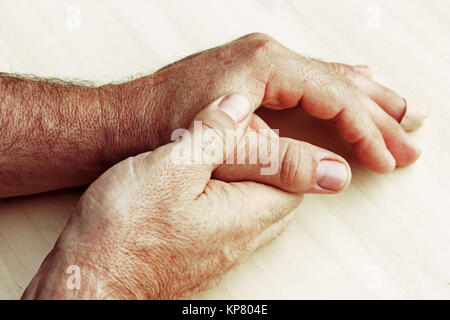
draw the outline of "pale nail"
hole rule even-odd
[[[319,162],[316,175],[317,183],[320,187],[328,190],[337,191],[341,189],[345,184],[347,180],[348,175],[346,166],[342,163],[337,161],[324,159]]]
[[[250,111],[250,104],[246,97],[242,95],[238,94],[233,94],[224,98],[219,104],[219,108],[235,121],[237,123],[238,123],[245,119],[248,115]]]

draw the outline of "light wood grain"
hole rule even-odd
[[[256,31],[267,33],[292,49],[309,56],[350,63],[367,63],[375,70],[376,78],[408,98],[409,102],[428,106],[432,113],[422,129],[412,134],[423,147],[422,157],[412,166],[384,175],[369,172],[354,158],[329,124],[310,117],[297,109],[280,112],[262,110],[261,114],[284,135],[293,136],[338,152],[349,160],[353,173],[353,182],[345,193],[335,196],[307,196],[299,208],[296,219],[282,235],[229,274],[217,288],[195,297],[205,298],[450,298],[450,105],[449,82],[450,66],[450,2],[445,0],[424,1],[414,0],[378,1],[356,0],[334,1],[277,1],[273,0],[247,1],[86,1],[48,0],[43,1],[5,0],[0,2],[0,71],[54,77],[86,79],[99,83],[123,79],[132,74],[147,73],[194,52],[224,43],[244,34]],[[18,298],[52,246],[83,190],[76,189],[0,201],[0,298]],[[70,24],[72,4],[81,10],[79,30]]]

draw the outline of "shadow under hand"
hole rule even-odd
[[[316,118],[308,114],[300,107],[296,107],[291,109],[281,110],[272,110],[264,108],[259,108],[256,113],[273,129],[278,129],[280,137],[287,137],[309,143],[333,152],[345,158],[351,166],[353,175],[362,170],[366,170],[365,168],[352,153],[351,146],[344,140],[340,137],[330,120],[324,120]]]

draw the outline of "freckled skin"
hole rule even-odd
[[[286,139],[280,141],[279,168],[270,178],[259,175],[260,165],[239,167],[223,165],[223,159],[216,165],[175,165],[170,161],[169,153],[186,139],[167,144],[174,129],[188,126],[196,114],[205,127],[224,132],[235,125],[230,117],[217,110],[217,100],[205,108],[214,98],[235,92],[246,96],[253,112],[260,105],[275,109],[289,108],[300,104],[308,113],[319,118],[332,120],[342,137],[351,144],[356,154],[367,167],[380,173],[414,161],[419,156],[419,149],[411,143],[397,121],[405,106],[399,103],[399,97],[371,80],[367,69],[323,62],[297,55],[264,34],[251,34],[223,46],[199,53],[168,66],[152,75],[124,83],[94,88],[19,79],[6,76],[0,78],[0,99],[2,132],[0,164],[1,196],[12,196],[89,183],[109,166],[116,164],[95,180],[80,200],[57,243],[24,293],[23,298],[93,298],[169,299],[182,297],[213,286],[224,274],[282,231],[293,218],[295,209],[306,192],[332,193],[317,187],[316,174],[318,161],[325,158],[345,165],[348,179],[337,193],[349,185],[350,175],[348,164],[341,157],[303,142]],[[66,290],[66,270],[69,265],[81,267],[83,290]],[[245,123],[255,125],[257,130],[267,126],[250,113]],[[203,145],[202,153],[215,154]],[[223,150],[227,159],[229,150]]]
[[[284,47],[267,35],[255,33],[243,37],[222,46],[198,53],[167,66],[151,75],[120,84],[109,84],[97,88],[54,81],[43,81],[0,75],[0,197],[11,197],[88,184],[108,168],[127,157],[151,150],[169,142],[173,130],[186,127],[194,116],[207,104],[218,97],[235,91],[246,95],[254,108],[261,105],[274,109],[290,108],[299,104],[312,115],[324,119],[332,119],[343,138],[352,143],[356,154],[368,168],[378,172],[388,172],[396,166],[406,165],[416,160],[421,151],[408,138],[398,123],[405,112],[404,100],[390,90],[373,81],[368,68],[325,62],[304,57]],[[414,122],[408,116],[408,123]]]
[[[171,161],[171,153],[176,147],[189,142],[185,139],[158,148],[154,151],[126,159],[108,170],[90,186],[80,200],[60,238],[23,295],[23,299],[78,298],[102,299],[107,298],[134,299],[175,299],[208,288],[217,283],[226,272],[241,262],[250,254],[280,233],[294,217],[293,210],[299,205],[303,197],[300,193],[287,192],[267,185],[250,181],[234,183],[211,179],[211,171],[222,163],[233,149],[226,148],[212,155],[218,160],[211,163],[177,164]],[[235,125],[231,118],[216,108],[211,104],[195,118],[202,121],[204,128],[212,128],[217,132],[224,132]],[[67,278],[65,271],[70,264],[80,267],[84,286],[79,290],[67,290],[64,284]],[[209,144],[201,147],[203,155],[210,154],[215,147]]]

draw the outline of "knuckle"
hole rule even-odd
[[[212,113],[210,114],[205,114],[204,119],[195,121],[193,133],[190,141],[193,152],[194,158],[205,164],[210,164],[215,163],[224,157],[226,148],[233,140],[237,134],[234,128],[234,122],[226,117],[221,116],[217,116],[217,114]]]
[[[302,176],[302,160],[303,148],[301,145],[288,143],[286,146],[281,158],[280,171],[280,178],[281,182],[286,188],[290,189],[298,189]]]
[[[221,123],[219,119],[210,119],[207,121],[203,121],[202,124],[202,139],[205,143],[210,144],[215,142],[219,143],[221,142],[225,142],[226,135],[227,131],[228,131],[226,125],[225,127],[223,123]]]
[[[326,87],[327,92],[329,97],[335,101],[337,100],[342,101],[348,99],[352,100],[355,99],[359,100],[363,98],[363,94],[351,81],[346,78],[332,77]]]
[[[250,41],[268,41],[266,42],[274,41],[273,38],[266,34],[257,32],[256,32],[245,35],[242,39],[244,39]]]
[[[269,36],[265,34],[259,33],[253,33],[244,37],[245,41],[247,41],[249,47],[248,51],[250,54],[251,59],[259,61],[265,61],[272,56],[279,46],[279,45],[274,39]]]
[[[200,152],[202,161],[204,163],[215,163],[218,159],[223,157],[223,152],[226,141],[224,135],[221,131],[204,124],[203,129],[204,132],[201,139],[200,144],[198,152]]]
[[[340,108],[345,100],[346,99],[351,98],[350,85],[337,77],[327,77],[315,84],[320,86],[321,94],[325,97],[326,101],[332,101],[334,104],[328,103],[331,107],[324,111],[330,115],[334,115],[338,109],[342,109]]]
[[[344,65],[339,63],[330,63],[328,64],[330,68],[330,69],[336,73],[337,74],[341,76],[345,76],[345,77],[350,75],[349,69]]]

